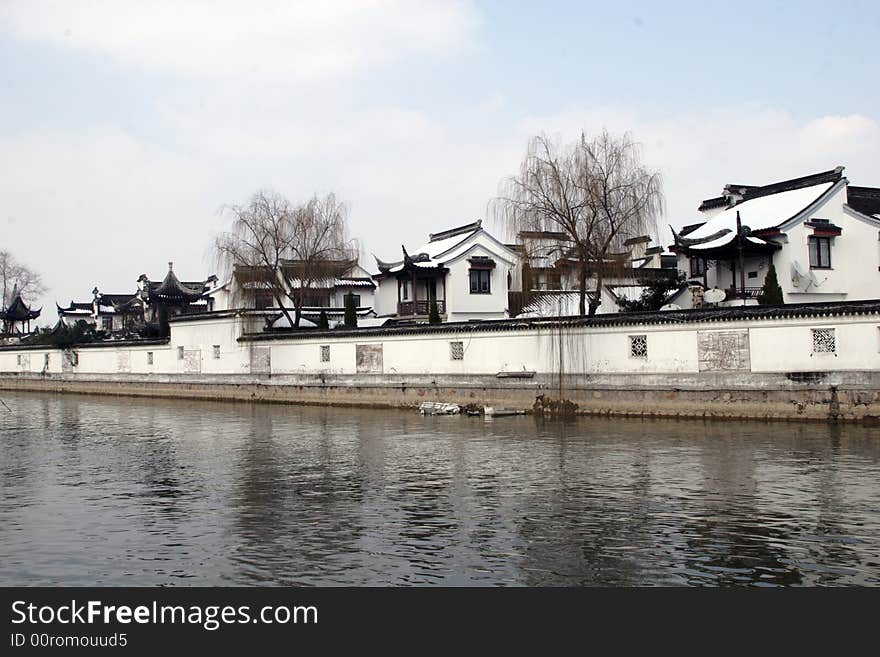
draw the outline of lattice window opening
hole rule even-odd
[[[631,335],[629,337],[630,357],[633,358],[647,359],[648,355],[647,335]]]
[[[178,360],[184,360],[185,355],[183,346],[179,346],[177,349],[177,356]]]
[[[154,353],[152,352],[147,352],[146,354],[147,364],[149,365],[153,365],[154,363]]]
[[[321,345],[321,362],[330,362],[330,345]]]
[[[812,354],[823,353],[832,353],[836,355],[836,342],[835,329],[829,328],[824,329],[811,329],[812,335]]]
[[[212,345],[212,351],[214,360],[215,359],[220,359],[221,357],[221,349],[220,345]]]
[[[464,360],[464,353],[463,342],[456,341],[454,342],[450,342],[450,360]]]

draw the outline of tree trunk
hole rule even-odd
[[[587,314],[586,303],[587,265],[585,259],[581,258],[579,262],[579,315],[583,317]]]
[[[274,295],[276,302],[277,302],[282,313],[285,317],[290,325],[293,326],[293,320],[290,315],[284,304],[283,299],[279,294],[275,293]]]
[[[299,294],[295,300],[294,304],[295,308],[295,315],[294,324],[295,328],[299,328],[303,303],[303,295]]]
[[[597,267],[596,278],[596,288],[593,299],[589,302],[589,316],[591,317],[595,315],[598,307],[601,303],[601,293],[603,284],[602,263]]]

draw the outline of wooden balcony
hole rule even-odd
[[[398,303],[398,316],[404,317],[409,316],[428,316],[431,301],[425,300],[417,300],[415,301],[402,301]],[[436,300],[438,311],[441,315],[446,314],[445,300]]]

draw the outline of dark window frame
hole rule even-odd
[[[491,269],[469,269],[469,288],[470,294],[491,294]]]
[[[832,238],[825,236],[810,236],[808,239],[808,247],[810,266],[811,269],[832,269],[831,261]],[[827,246],[826,254],[827,256],[827,261],[823,260],[822,245],[824,242]]]
[[[703,276],[705,273],[707,268],[706,263],[706,259],[699,257],[690,257],[690,276],[694,277],[699,276]]]

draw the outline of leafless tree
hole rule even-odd
[[[314,196],[305,203],[295,205],[275,191],[260,191],[253,195],[246,205],[230,205],[227,209],[232,216],[232,230],[216,237],[214,250],[219,262],[235,279],[237,289],[261,290],[270,294],[292,326],[299,327],[303,304],[314,284],[337,277],[357,259],[357,245],[348,238],[347,224],[348,208],[331,193],[323,197]],[[294,310],[294,317],[288,312],[291,303]]]
[[[16,287],[25,301],[30,302],[38,298],[46,292],[46,288],[39,273],[17,261],[13,255],[7,251],[0,250],[0,287],[2,287],[2,299],[0,299],[0,307],[6,308],[10,302],[13,291]]]
[[[545,136],[534,137],[530,142],[519,172],[502,183],[499,195],[492,204],[498,216],[517,232],[532,231],[565,234],[564,246],[577,268],[580,315],[587,315],[587,281],[591,274],[596,276],[596,293],[589,301],[589,314],[594,315],[600,303],[604,275],[629,264],[625,240],[656,231],[656,224],[663,207],[662,181],[659,173],[647,170],[642,164],[640,148],[628,133],[618,137],[604,131],[593,139],[582,134],[579,140],[571,145],[561,146]]]

